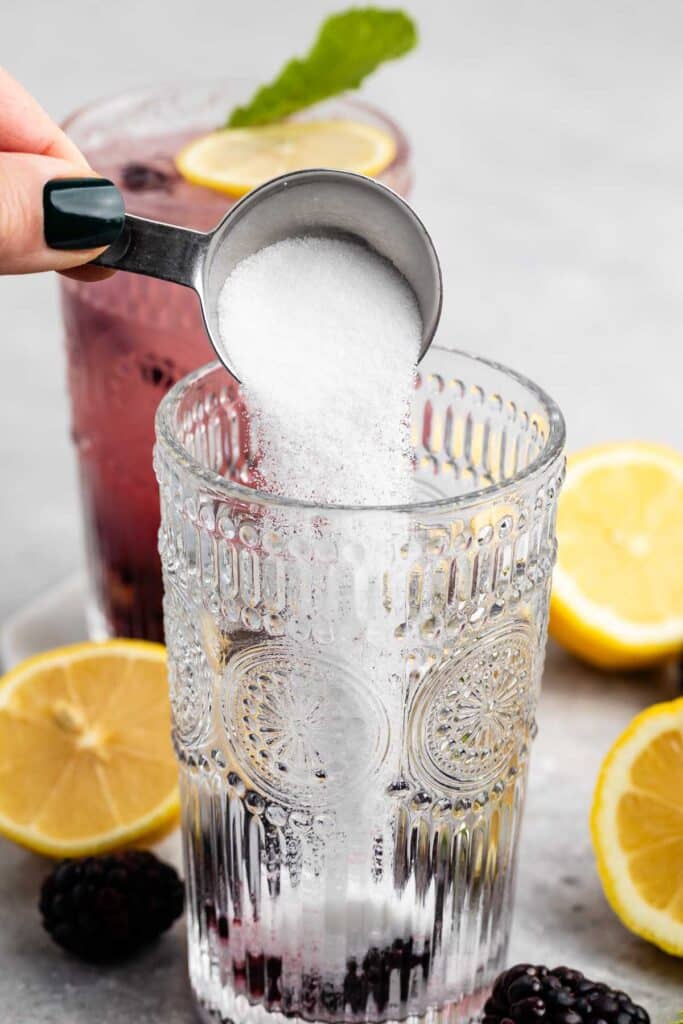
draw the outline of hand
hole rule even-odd
[[[123,223],[124,210],[121,195],[112,183],[97,176],[78,149],[29,94],[6,72],[0,67],[0,274],[16,274],[55,269],[82,280],[97,280],[109,276],[113,271],[93,266],[83,266],[100,254],[117,237]]]

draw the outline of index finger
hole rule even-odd
[[[88,166],[84,156],[30,94],[4,69],[0,66],[0,151],[25,153],[55,157]]]

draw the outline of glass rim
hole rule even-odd
[[[161,79],[151,84],[101,94],[81,104],[65,116],[60,123],[60,127],[67,133],[74,128],[81,117],[94,113],[110,104],[126,100],[149,100],[155,97],[167,97],[173,94],[178,95],[203,90],[212,90],[239,85],[247,86],[247,90],[258,83],[248,76],[227,75],[212,77],[196,77],[188,79]],[[347,90],[337,95],[323,100],[302,111],[312,110],[316,107],[337,102],[351,105],[366,111],[386,123],[405,146],[409,145],[408,137],[399,123],[379,105],[361,95],[360,90]]]
[[[99,94],[80,104],[68,113],[60,122],[60,127],[67,133],[82,116],[95,113],[100,109],[123,100],[143,100],[155,97],[166,97],[171,93],[199,90],[203,87],[207,89],[229,84],[246,83],[248,78],[240,76],[222,76],[213,78],[203,78],[199,77],[186,79],[161,78],[149,84],[132,87]]]
[[[179,380],[160,401],[155,417],[156,445],[169,454],[173,460],[212,491],[224,497],[276,508],[296,508],[327,513],[426,513],[473,506],[486,499],[497,499],[518,486],[542,475],[562,453],[566,438],[565,420],[559,407],[545,391],[528,378],[505,365],[457,348],[434,344],[428,350],[462,356],[502,373],[529,390],[542,404],[548,420],[548,437],[541,452],[523,469],[506,479],[469,492],[449,497],[394,504],[336,504],[297,499],[271,493],[233,481],[205,466],[189,453],[176,436],[175,415],[178,406],[197,383],[219,369],[230,376],[218,359],[204,365]]]

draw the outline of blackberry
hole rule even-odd
[[[152,940],[168,928],[182,912],[184,901],[183,885],[175,870],[147,851],[130,851],[117,854],[66,860],[59,863],[43,883],[39,907],[45,928],[57,944],[84,959],[97,962],[120,959]]]
[[[121,177],[124,187],[129,191],[137,192],[144,191],[168,191],[170,187],[170,176],[158,168],[138,162],[130,162],[121,168]]]
[[[611,990],[606,984],[590,981],[579,971],[563,966],[550,969],[541,965],[519,964],[502,973],[494,984],[491,996],[485,1004],[482,1024],[531,1024],[542,1021],[548,1024],[649,1024],[649,1015],[641,1006],[635,1005],[624,992]]]
[[[180,376],[173,361],[169,359],[156,358],[153,353],[142,357],[139,368],[143,380],[154,387],[161,387],[165,391],[171,388]]]

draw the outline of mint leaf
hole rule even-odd
[[[364,78],[384,62],[404,55],[417,44],[417,31],[412,19],[402,11],[373,8],[354,8],[331,16],[322,24],[315,43],[306,57],[290,61],[272,82],[258,89],[247,104],[233,110],[227,123],[228,128],[273,123],[315,103],[360,85]]]

